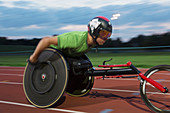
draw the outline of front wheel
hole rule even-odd
[[[163,93],[152,85],[145,80],[143,80],[140,84],[140,90],[141,96],[146,105],[152,110],[158,113],[170,113],[170,92],[164,93]],[[145,75],[148,78],[150,78],[162,85],[164,87],[170,88],[170,65],[161,65],[153,67],[146,72]]]
[[[68,80],[68,70],[66,62],[63,56],[56,50],[48,48],[41,53],[38,59],[39,61],[40,62],[34,65],[33,65],[29,63],[27,64],[24,75],[23,82],[23,86],[26,98],[27,98],[29,102],[33,104],[35,106],[41,108],[46,108],[54,105],[61,100],[62,97],[66,88]]]

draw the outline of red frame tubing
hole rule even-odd
[[[122,64],[116,65],[98,65],[98,67],[129,67],[132,63],[130,61],[126,64]]]
[[[139,76],[148,82],[151,83],[151,84],[162,92],[165,93],[166,91],[166,90],[162,85],[155,81],[151,79],[146,77],[146,76],[143,75],[145,74],[139,73]]]
[[[131,68],[136,70],[139,74],[138,75],[145,80],[150,83],[155,87],[161,91],[161,92],[166,93],[167,90],[160,84],[155,81],[151,79],[146,77],[147,76],[143,76],[145,75],[143,74],[134,67],[130,61],[128,62],[126,63],[128,64],[111,65],[98,65],[98,67],[111,67],[109,68],[114,67],[131,67]]]

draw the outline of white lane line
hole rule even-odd
[[[138,81],[137,77],[136,79],[124,78],[105,78],[103,79],[112,80],[127,80]],[[101,79],[103,78],[99,79],[99,80],[103,80]]]
[[[91,88],[94,90],[107,91],[119,92],[123,92],[136,93],[140,93],[140,91],[126,90],[122,90],[114,89],[110,89],[96,88]],[[166,93],[152,92],[147,92],[145,93],[152,94],[157,94],[166,95],[170,95],[170,93]]]
[[[120,92],[133,93],[140,93],[140,91],[126,90],[112,89],[96,88],[92,88],[92,90],[106,91],[110,91],[113,92],[111,91],[116,92]],[[23,85],[23,83],[11,82],[6,82],[0,81],[0,83],[4,84],[8,84],[19,85]],[[170,95],[169,91],[168,93],[152,92],[148,92],[146,93],[153,94],[157,94],[166,95]]]
[[[140,91],[136,91],[128,90],[123,90],[113,89],[109,89],[97,88],[91,88],[94,90],[106,91],[110,91],[123,92],[127,92],[136,93],[140,93]]]
[[[4,73],[0,73],[0,77],[1,75],[14,76],[23,76],[23,74],[10,74]]]
[[[124,78],[106,78],[104,79],[111,80],[115,80],[120,81],[118,80],[127,81],[129,80],[130,81],[137,81],[138,83],[138,79],[134,79]],[[159,79],[154,81],[158,82],[170,82],[170,80],[162,79]]]
[[[23,83],[13,82],[6,82],[0,81],[0,84],[6,84],[19,85],[23,85]]]
[[[27,104],[19,103],[14,102],[4,101],[0,100],[0,103],[7,104],[20,106],[29,107],[36,108],[35,106]],[[47,110],[58,111],[62,112],[75,113],[85,113],[87,112],[83,112],[71,110],[62,109],[52,108],[48,108],[43,110]],[[37,108],[37,109],[38,109],[39,108]]]

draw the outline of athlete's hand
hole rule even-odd
[[[37,57],[36,59],[32,54],[28,60],[28,62],[30,62],[32,64],[36,64],[38,60],[37,61]]]

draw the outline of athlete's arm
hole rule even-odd
[[[45,38],[41,39],[36,48],[33,54],[30,56],[29,60],[32,64],[33,63],[37,62],[37,60],[41,52],[51,45],[51,44],[58,45],[58,38],[57,37],[53,38],[47,37],[43,37]]]

